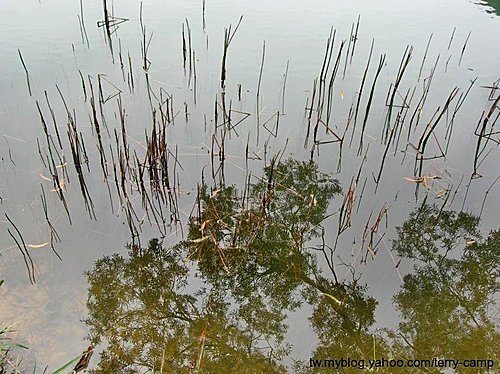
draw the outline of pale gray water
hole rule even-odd
[[[242,183],[247,133],[251,134],[251,150],[262,156],[262,147],[269,133],[261,127],[259,144],[256,140],[256,94],[263,40],[266,44],[260,103],[261,124],[281,108],[283,76],[289,60],[285,99],[285,114],[280,120],[278,137],[269,137],[270,155],[279,151],[288,139],[287,154],[307,160],[311,147],[303,148],[306,129],[304,107],[322,63],[330,27],[337,29],[336,51],[340,40],[348,38],[353,23],[362,16],[353,62],[347,65],[346,78],[342,79],[343,62],[338,75],[332,123],[342,129],[352,101],[356,98],[373,37],[375,46],[362,104],[366,100],[379,56],[385,52],[387,65],[381,72],[364,140],[373,139],[361,181],[369,177],[364,198],[350,230],[338,241],[343,261],[349,261],[349,256],[379,302],[378,325],[392,327],[397,316],[390,302],[401,282],[388,251],[395,227],[415,205],[414,184],[402,178],[413,177],[413,155],[401,165],[403,141],[396,157],[388,157],[376,196],[371,175],[377,173],[384,148],[379,142],[386,111],[385,100],[390,83],[394,81],[406,45],[414,46],[413,57],[403,80],[401,93],[416,85],[420,66],[430,34],[432,38],[422,75],[427,77],[438,55],[440,59],[420,126],[424,126],[456,85],[465,93],[471,79],[478,78],[457,117],[447,158],[425,162],[423,175],[441,175],[443,179],[433,184],[431,197],[450,184],[456,190],[462,175],[466,175],[452,206],[460,211],[473,165],[473,156],[477,138],[473,133],[483,111],[490,107],[488,86],[500,78],[500,19],[486,8],[469,1],[443,0],[437,1],[403,2],[395,0],[346,2],[338,1],[206,1],[206,28],[203,32],[201,1],[148,1],[143,3],[143,19],[148,35],[153,32],[149,52],[151,85],[156,93],[161,87],[174,96],[175,112],[180,112],[169,132],[170,146],[177,144],[183,170],[179,170],[181,190],[181,219],[187,221],[203,166],[211,164],[208,154],[213,128],[213,105],[219,85],[224,28],[244,18],[228,52],[226,89],[235,109],[253,114],[237,128],[239,135],[228,140],[226,152],[229,156],[225,174],[229,183]],[[15,322],[18,338],[30,347],[31,358],[52,368],[79,353],[85,346],[86,327],[79,321],[85,317],[86,283],[82,274],[101,256],[123,250],[130,237],[123,212],[111,213],[88,116],[90,106],[84,100],[78,70],[85,76],[101,74],[122,90],[129,141],[137,149],[151,123],[151,114],[141,65],[139,1],[129,0],[114,3],[114,15],[131,19],[121,25],[113,39],[114,63],[103,33],[95,24],[103,18],[101,1],[84,1],[84,18],[89,44],[83,43],[78,21],[79,1],[0,1],[0,216],[0,278],[6,281],[0,292],[0,322]],[[70,108],[74,108],[90,155],[93,178],[86,180],[96,208],[97,222],[90,220],[83,206],[75,174],[66,188],[73,224],[69,225],[61,204],[41,175],[48,176],[37,152],[36,137],[45,142],[34,100],[40,101],[51,126],[43,92],[47,91],[58,118],[62,138],[66,141],[66,116],[55,86],[62,90]],[[64,259],[61,263],[47,246],[30,250],[37,267],[37,285],[30,285],[21,255],[7,232],[6,212],[20,229],[27,244],[37,245],[49,241],[40,200],[40,183],[48,195],[49,213],[62,241],[56,248]],[[386,202],[389,206],[387,231],[375,260],[359,266],[358,251],[365,224],[371,210],[375,216]],[[464,208],[478,215],[485,193],[498,175],[499,149],[491,144],[491,152],[479,169],[484,178],[473,180]],[[189,19],[196,59],[198,97],[196,107],[182,67],[182,23]],[[308,328],[305,310],[293,317],[297,326],[289,335],[298,357],[306,358],[314,345],[314,335]],[[356,133],[351,150],[345,145],[341,172],[336,176],[346,191],[362,160],[355,154],[360,136]],[[498,228],[500,205],[500,182],[490,192],[482,216],[482,230]],[[324,171],[337,171],[338,144],[323,145],[316,159]],[[136,88],[131,94],[120,70],[118,37],[124,59],[130,52]],[[110,100],[105,109],[109,130],[118,127],[116,100]],[[335,216],[325,223],[328,239],[334,241],[337,222]],[[18,48],[27,66],[33,97],[29,96]],[[148,238],[159,234],[155,228],[144,225],[141,236]],[[237,102],[237,84],[243,85],[243,101]],[[469,31],[471,33],[459,67],[460,54]],[[184,120],[184,101],[189,105],[189,122]],[[257,161],[250,167],[258,172],[264,164]],[[445,125],[437,127],[438,136],[444,137]],[[116,89],[109,84],[103,88],[112,95]],[[341,200],[332,204],[332,211],[339,208]],[[180,238],[173,235],[167,242],[175,243]],[[455,26],[456,30],[450,49],[448,45]],[[204,132],[204,115],[208,123]]]

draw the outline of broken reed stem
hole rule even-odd
[[[183,61],[183,65],[184,73],[186,76],[186,71],[187,53],[187,45],[185,36],[184,23],[183,21],[182,26],[182,47]]]
[[[256,135],[257,139],[257,145],[259,142],[260,120],[260,91],[263,71],[265,58],[265,41],[263,41],[262,54],[259,76],[257,88],[256,99],[256,117],[257,131]]]
[[[356,106],[354,114],[354,123],[350,141],[349,146],[351,146],[357,122],[358,114],[358,112],[363,91],[364,86],[369,68],[370,63],[374,46],[374,39],[372,39],[372,41],[368,59],[367,64],[364,71],[362,80],[360,88],[358,93],[357,98]]]
[[[485,194],[483,199],[479,216],[479,218],[481,218],[483,211],[486,200],[491,190],[500,178],[500,174],[493,182],[487,190]]]
[[[394,135],[395,131],[397,127],[395,125],[392,129],[387,142],[385,148],[381,161],[381,163],[378,174],[376,178],[374,178],[376,185],[375,190],[375,194],[377,191],[378,187],[381,176],[388,152],[390,147],[391,141]]]
[[[103,0],[103,6],[104,18],[104,22],[106,33],[109,39],[110,41],[111,39],[111,28],[110,23],[109,14],[107,6],[107,0]],[[141,2],[141,9],[142,7],[142,0]]]
[[[194,55],[194,51],[192,51],[191,31],[188,19],[186,18],[185,20],[186,28],[185,30],[183,21],[182,26],[182,45],[183,61],[183,65],[184,75],[186,75],[186,67],[187,63],[189,64],[188,87],[192,86],[191,85],[191,81],[193,74]],[[187,39],[186,36],[186,30],[187,32]],[[189,61],[188,59],[189,56]]]
[[[202,26],[204,33],[206,29],[206,26],[205,11],[206,7],[205,0],[203,0],[202,3]]]
[[[399,143],[406,118],[407,115],[416,90],[416,86],[414,86],[410,97],[408,100],[408,96],[410,93],[410,87],[408,90],[403,100],[401,108],[396,117],[396,126],[399,126],[399,130],[395,147],[394,148],[394,158],[396,155],[396,153],[399,147]],[[406,156],[406,152],[403,158]]]
[[[68,129],[67,134],[70,145],[73,161],[74,166],[77,173],[79,183],[82,196],[87,210],[91,219],[97,220],[94,210],[94,205],[87,187],[83,173],[81,165],[81,147],[76,125],[76,121],[71,115],[69,121],[67,125]]]
[[[127,82],[128,82],[129,89],[132,93],[134,90],[134,81],[132,67],[132,63],[130,54],[128,51],[128,62],[129,70]]]
[[[425,51],[419,71],[418,76],[417,82],[418,81],[420,81],[421,75],[425,61],[426,61],[428,50],[430,46],[431,41],[433,36],[432,32],[431,34],[428,41]]]
[[[7,230],[9,234],[15,242],[23,256],[24,261],[27,268],[29,279],[31,284],[36,284],[35,275],[35,270],[33,261],[27,248],[24,240],[22,235],[17,227],[7,214],[5,212],[5,216],[14,228],[17,233],[22,244],[22,248],[19,242],[9,229]]]
[[[18,50],[18,54],[22,64],[25,71],[27,84],[28,90],[31,97],[32,95],[32,93],[30,84],[29,73],[23,58],[21,52],[19,48]]]
[[[285,114],[285,91],[287,78],[288,74],[289,66],[289,60],[287,60],[286,69],[284,75],[282,91],[282,108],[281,113],[284,114]],[[241,84],[239,87],[239,96],[241,99]]]
[[[420,139],[417,147],[423,155],[426,145],[430,136],[431,135],[452,101],[456,95],[459,91],[458,87],[455,87],[451,92],[446,102],[437,118],[432,125],[429,124],[424,131]]]
[[[353,46],[351,52],[350,61],[350,65],[352,62],[352,61],[355,49],[356,43],[358,39],[358,34],[360,22],[360,16],[359,14],[357,20],[356,25],[356,29],[354,37]]]
[[[452,33],[448,44],[448,48],[447,49],[449,50],[451,46],[456,30],[456,27],[454,27]]]
[[[90,101],[92,116],[92,120],[93,128],[95,132],[97,140],[97,148],[100,156],[100,160],[101,168],[103,173],[103,177],[106,181],[108,176],[107,167],[107,160],[102,141],[102,137],[100,124],[97,115],[93,87],[90,75],[89,75],[88,79],[89,81],[91,97],[90,95]],[[100,94],[102,94],[102,90],[99,90]],[[76,133],[76,126],[75,131]]]
[[[460,57],[458,66],[460,66],[462,61],[463,55],[465,51],[467,44],[471,34],[471,31],[469,31],[469,32],[462,48],[461,54]]]
[[[478,160],[480,156],[485,149],[488,142],[489,138],[486,134],[486,129],[491,117],[495,111],[497,107],[500,102],[500,93],[493,103],[485,117],[484,112],[483,113],[476,129],[475,135],[477,135],[478,139],[475,152],[473,169],[473,177],[481,176],[477,173],[478,166]],[[486,138],[486,143],[481,146],[481,141],[482,143],[483,138]],[[481,125],[481,129],[479,133],[477,133],[477,128],[478,130]],[[482,125],[480,124],[482,120]]]
[[[358,157],[361,153],[363,148],[363,143],[364,133],[368,119],[369,114],[373,99],[377,80],[384,65],[386,56],[384,53],[380,58],[378,67],[373,81],[368,101],[365,110],[364,118],[361,132],[360,136],[360,140],[358,150]]]
[[[57,125],[54,111],[51,106],[49,101],[47,91],[44,91],[45,96],[47,105],[49,109],[53,123],[54,128],[58,142],[60,149],[63,150],[63,148]]]
[[[423,162],[425,159],[424,154],[427,143],[431,135],[433,135],[435,129],[437,125],[440,121],[445,112],[447,111],[449,106],[459,91],[459,87],[455,87],[451,92],[448,98],[441,111],[432,125],[431,126],[432,119],[428,124],[419,140],[418,147],[417,145],[418,153],[416,156],[416,163],[419,159],[420,163],[418,174],[419,178],[422,174]],[[437,113],[440,108],[438,108],[436,112]],[[439,156],[444,158],[444,155]]]
[[[238,29],[240,25],[243,18],[243,14],[239,20],[233,32],[231,32],[231,26],[230,24],[229,28],[225,29],[225,34],[223,52],[223,56],[221,66],[221,88],[224,92],[225,87],[226,73],[226,62],[228,49],[232,40]]]
[[[452,134],[453,126],[455,118],[458,112],[465,101],[469,93],[476,81],[477,81],[478,77],[476,77],[476,78],[472,80],[470,85],[466,92],[461,94],[458,100],[454,110],[450,121],[449,122],[447,130],[446,129],[445,139],[447,139],[447,142],[445,150],[445,155],[447,153],[451,138]]]
[[[304,148],[307,148],[307,144],[309,139],[311,127],[311,123],[313,107],[316,94],[317,81],[316,77],[313,82],[312,96],[309,109],[308,120],[307,131],[304,143]],[[306,111],[308,109],[306,104]]]
[[[52,151],[52,145],[51,136],[49,135],[48,128],[39,104],[36,100],[36,105],[39,113],[42,126],[44,133],[45,133],[47,146],[50,155],[46,155],[47,161],[46,165],[48,166],[50,174],[51,174],[54,188],[66,211],[70,225],[72,222],[66,200],[63,193],[62,182],[59,178],[58,171],[54,159]],[[62,98],[62,93],[59,91],[60,94]],[[57,86],[55,87],[59,90]],[[65,103],[64,98],[63,101]]]
[[[394,105],[395,97],[402,80],[405,71],[408,66],[412,56],[413,47],[407,46],[403,55],[397,75],[394,84],[391,84],[392,88],[392,92],[389,103],[385,103],[388,105],[388,110],[384,127],[383,134],[383,138],[385,142],[388,142],[389,132],[391,132],[391,122],[392,112]],[[390,90],[388,94],[389,97]]]
[[[84,102],[87,102],[87,94],[86,90],[85,81],[82,72],[79,70],[78,69],[81,81],[82,90],[84,95]]]
[[[84,15],[83,0],[80,0],[80,7],[81,21],[82,31],[83,29],[83,34],[85,38],[87,46],[87,48],[90,48],[89,41],[85,25]],[[83,36],[82,37],[83,39]]]
[[[194,50],[192,56],[193,62],[193,67],[194,81],[193,94],[194,104],[196,107],[197,101],[197,82],[196,63],[196,57],[195,52]]]
[[[434,65],[429,76],[430,77],[425,78],[423,84],[424,87],[422,95],[413,112],[408,128],[407,140],[409,142],[412,126],[415,132],[418,125],[423,112],[423,109],[427,100],[431,85],[438,63],[440,56],[438,55]],[[415,121],[415,125],[413,126],[414,121]]]
[[[333,97],[334,93],[334,84],[340,64],[343,49],[345,44],[345,40],[344,39],[341,43],[337,57],[331,76],[329,83],[328,89],[327,102],[327,113],[326,122],[327,126],[329,126],[332,108]]]
[[[327,41],[325,54],[319,78],[319,88],[317,106],[316,110],[318,118],[321,118],[323,109],[324,101],[324,96],[326,80],[333,51],[334,41],[335,43],[336,30],[331,28],[329,37],[328,37]],[[315,103],[310,103],[312,107]]]
[[[346,71],[349,58],[349,55],[351,44],[353,40],[354,22],[351,26],[348,43],[346,54],[346,56],[344,64],[343,75],[342,79],[345,79]]]
[[[62,259],[58,252],[55,249],[54,244],[54,240],[57,242],[61,242],[61,240],[57,232],[54,227],[50,221],[48,214],[48,210],[46,198],[44,189],[42,184],[40,185],[41,187],[42,193],[40,196],[46,222],[50,230],[50,242],[51,248],[55,255],[62,261]]]

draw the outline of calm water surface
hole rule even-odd
[[[212,372],[254,367],[263,372],[291,371],[297,359],[346,357],[353,352],[359,357],[387,356],[410,357],[415,354],[456,358],[479,353],[492,360],[499,329],[495,322],[498,267],[498,235],[488,233],[499,228],[500,197],[498,132],[500,61],[498,3],[448,0],[411,2],[391,1],[205,1],[205,11],[201,1],[125,1],[108,3],[112,23],[127,20],[105,34],[102,1],[4,1],[0,2],[0,280],[0,322],[14,325],[14,338],[30,347],[24,359],[54,369],[86,349],[89,336],[99,353],[111,342],[99,365],[101,372],[147,371],[168,361],[168,372],[188,372],[190,367]],[[71,121],[75,123],[81,151],[83,188],[71,149]],[[330,30],[336,30],[331,56],[322,86],[321,76]],[[233,36],[227,52],[224,90],[220,86],[225,30]],[[441,326],[437,316],[426,330],[423,316],[447,315]],[[432,343],[439,340],[464,344],[455,350]],[[169,174],[156,185],[152,170],[157,170]],[[43,197],[56,236],[45,218]],[[44,133],[37,102],[49,129]],[[98,368],[99,358],[95,353],[89,367]],[[144,191],[137,175],[144,170]],[[167,149],[161,149],[161,136],[165,135]],[[54,113],[55,128],[46,98]],[[411,302],[422,297],[422,306]]]

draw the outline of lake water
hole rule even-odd
[[[145,371],[163,355],[180,356],[182,340],[192,340],[183,370],[190,367],[214,373],[224,369],[215,357],[227,357],[243,363],[238,372],[250,372],[248,364],[273,373],[282,369],[261,363],[281,334],[291,349],[271,357],[291,370],[295,359],[342,357],[340,347],[328,348],[327,312],[321,302],[304,301],[299,308],[290,306],[292,294],[319,292],[317,298],[356,315],[347,300],[356,300],[353,285],[367,285],[362,298],[377,300],[373,323],[365,323],[367,337],[385,328],[404,333],[401,313],[392,297],[402,289],[403,277],[425,262],[397,250],[393,241],[410,213],[427,204],[480,217],[477,228],[484,236],[499,228],[500,195],[498,134],[500,61],[498,3],[449,0],[409,2],[391,0],[346,2],[338,1],[143,1],[108,2],[107,33],[102,1],[0,1],[0,280],[0,321],[3,326],[14,322],[13,338],[29,347],[24,362],[53,370],[85,350],[90,332],[100,353],[113,336],[129,348],[151,344],[152,337],[132,337],[134,330],[161,331],[171,339],[161,352],[135,353]],[[135,263],[132,242],[145,250],[152,238],[160,238],[163,249],[180,243],[179,255],[188,272],[183,294],[197,295],[195,316],[182,333],[170,331],[176,320],[165,317],[168,332],[139,322],[149,319],[142,315],[114,331],[110,326],[144,300],[126,292],[135,289],[153,293],[156,307],[168,297],[182,299],[151,280],[140,284],[132,275],[159,259]],[[290,270],[271,271],[266,261],[251,269],[244,266],[261,253],[287,251],[296,246],[312,262],[289,280]],[[250,323],[250,316],[278,303],[268,287],[282,288],[288,330],[271,331],[268,336]],[[467,248],[482,241],[466,230],[450,232],[454,245],[448,257],[460,261]],[[297,177],[288,185],[278,166],[287,159],[315,162],[316,171],[283,170]],[[499,292],[489,288],[475,313],[485,318],[494,316],[497,305],[488,302]],[[234,232],[253,204],[255,210],[247,221],[265,219],[246,237]],[[338,180],[342,193],[314,189],[323,172]],[[228,214],[211,216],[210,205],[220,194],[243,208],[227,207],[225,199],[212,206]],[[478,263],[493,281],[498,275],[498,262]],[[429,233],[421,228],[422,237],[439,242],[437,215]],[[118,253],[119,270],[104,260],[98,268],[96,260]],[[272,247],[275,238],[290,238],[290,248]],[[237,248],[254,248],[241,258],[230,254]],[[439,357],[455,354],[424,344]],[[227,292],[227,308],[218,305],[221,290]],[[256,282],[252,287],[237,276],[246,273]],[[323,278],[311,282],[313,270],[323,269]],[[264,356],[241,353],[245,344]],[[322,281],[348,296],[332,295]],[[204,182],[208,187],[206,199],[197,198]],[[266,270],[277,275],[258,284]],[[277,166],[275,175],[261,174],[271,165]],[[124,367],[110,365],[106,370],[127,372]],[[467,292],[482,282],[475,275]],[[99,356],[95,353],[89,367],[98,367]],[[180,300],[172,310],[190,309]],[[406,237],[400,231],[399,242],[410,248]],[[254,185],[254,201],[244,202]],[[291,279],[303,282],[295,289],[287,282]],[[236,195],[222,195],[233,184]],[[183,283],[172,276],[162,281]],[[183,372],[172,363],[168,371]],[[178,261],[165,254],[161,261]],[[453,315],[448,322],[467,319]],[[442,230],[453,226],[451,217]],[[227,332],[228,341],[217,340]],[[228,331],[242,329],[241,336]],[[468,308],[460,303],[451,309]],[[206,249],[204,240],[215,246]]]

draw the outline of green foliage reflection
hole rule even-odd
[[[170,249],[164,249],[156,239],[145,248],[130,246],[128,259],[118,255],[99,260],[93,271],[87,274],[89,282],[88,323],[94,344],[105,341],[107,346],[102,355],[96,372],[136,372],[142,370],[163,370],[167,372],[189,372],[198,368],[203,372],[285,372],[285,367],[281,363],[290,350],[284,341],[287,328],[285,324],[286,313],[300,307],[307,289],[315,288],[316,294],[346,292],[343,286],[330,284],[322,277],[314,256],[303,250],[304,242],[320,234],[319,224],[326,218],[329,201],[341,191],[338,183],[329,175],[320,172],[316,164],[289,160],[282,163],[273,161],[256,183],[249,184],[241,196],[234,186],[219,186],[211,189],[203,183],[198,189],[198,215],[190,220],[188,238]],[[325,302],[336,303],[324,297]]]
[[[398,231],[398,238],[394,241],[393,248],[402,256],[414,261],[414,272],[405,276],[401,291],[395,296],[394,300],[403,317],[394,346],[396,354],[405,357],[443,357],[461,359],[496,359],[500,348],[500,334],[494,317],[498,310],[495,301],[499,291],[500,231],[492,231],[486,239],[482,239],[477,228],[479,222],[478,218],[462,212],[458,213],[440,210],[433,206],[425,205],[413,213]],[[479,372],[471,369],[458,368],[456,372]]]
[[[321,223],[327,218],[329,202],[341,192],[338,182],[329,175],[320,172],[316,164],[289,160],[281,163],[273,161],[260,178],[240,191],[234,186],[218,186],[211,188],[203,183],[198,187],[197,212],[190,220],[187,238],[170,249],[154,238],[147,247],[130,246],[128,257],[117,255],[101,258],[87,275],[89,283],[88,320],[93,344],[104,343],[105,349],[94,372],[99,373],[171,372],[236,373],[282,373],[292,368],[284,365],[291,351],[286,339],[288,314],[307,304],[312,311],[309,320],[317,338],[317,347],[311,347],[313,359],[345,358],[366,359],[394,358],[407,359],[441,357],[454,359],[475,358],[496,359],[500,339],[494,317],[494,298],[498,291],[498,266],[500,251],[500,231],[495,231],[483,240],[478,230],[479,219],[469,214],[449,211],[423,204],[399,227],[392,249],[407,262],[414,264],[414,271],[405,276],[400,292],[394,297],[394,303],[402,316],[397,330],[375,330],[375,311],[377,303],[357,277],[342,283],[335,281],[336,277],[320,265],[320,250],[306,249],[306,243],[322,236]],[[323,372],[309,367],[308,362],[294,362],[296,372]],[[377,368],[375,372],[390,373],[395,369]],[[346,367],[343,372],[359,372]]]

